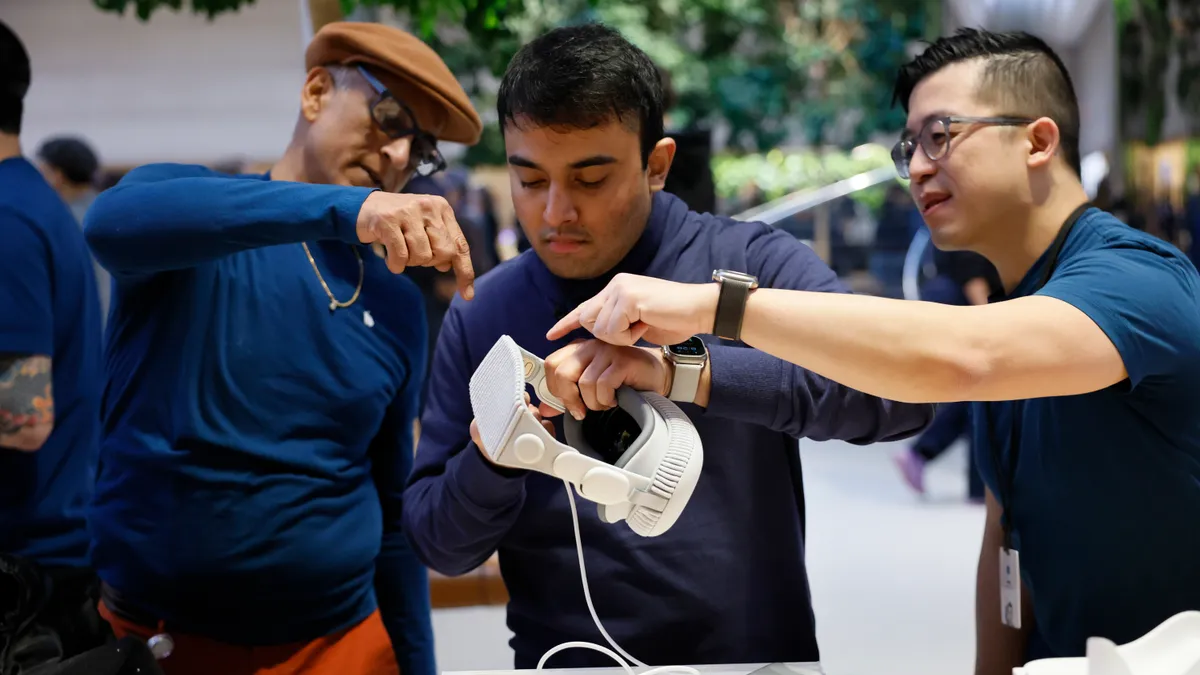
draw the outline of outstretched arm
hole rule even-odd
[[[936,409],[928,403],[904,403],[861,391],[848,384],[764,350],[722,345],[710,346],[711,381],[707,407],[708,414],[747,421],[799,437],[820,440],[836,439],[858,444],[902,439],[918,433],[932,421]],[[773,230],[752,240],[746,252],[750,271],[766,285],[777,289],[811,291],[836,296],[848,295],[849,290],[811,248],[782,231]]]
[[[251,248],[322,239],[338,239],[357,244],[356,223],[359,210],[372,189],[265,180],[259,177],[223,175],[201,166],[156,164],[135,168],[114,187],[98,195],[83,221],[87,240],[98,261],[116,277],[145,274],[191,267]]]
[[[1124,357],[1135,359],[1143,369],[1163,369],[1185,346],[1178,337],[1196,329],[1196,312],[1179,288],[1187,273],[1145,251],[1128,251],[1067,264],[1038,295],[981,306],[963,307],[842,294],[762,289],[752,292],[745,308],[741,339],[748,344],[859,391],[898,401],[931,402],[1010,400],[1078,394],[1099,390],[1129,378]],[[630,275],[616,278],[601,294],[583,304],[550,330],[551,338],[581,324],[601,339],[621,345],[643,337],[666,340],[712,330],[718,295],[717,284],[679,284]],[[1156,312],[1164,299],[1181,306]],[[1162,294],[1165,287],[1174,286],[1172,294]],[[1179,319],[1164,325],[1161,318]],[[1147,353],[1146,346],[1162,346]],[[1133,277],[1120,277],[1122,269]]]
[[[927,403],[904,403],[865,393],[801,364],[790,363],[767,351],[709,341],[709,363],[701,374],[694,402],[712,416],[748,422],[797,437],[819,440],[835,439],[861,444],[905,438],[919,432],[933,420],[934,406]],[[579,417],[585,403],[596,410],[615,404],[615,390],[622,385],[666,394],[670,389],[671,368],[659,351],[624,346],[602,349],[589,342],[564,347],[545,360],[551,389]],[[812,250],[785,233],[772,231],[752,240],[746,250],[750,272],[772,288],[812,291],[811,295],[843,295],[849,292]],[[655,335],[653,329],[639,336],[659,344],[680,342],[695,334],[709,333],[711,325],[685,325],[679,335]],[[648,279],[653,288],[671,292],[701,287]],[[557,340],[560,326],[549,337]],[[543,414],[551,415],[555,412],[543,407]],[[603,295],[614,297],[607,289]]]
[[[1174,250],[1148,243],[1119,242],[1065,260],[1043,289],[1031,296],[980,306],[963,307],[861,296],[762,289],[751,293],[745,309],[742,337],[746,343],[862,391],[897,400],[932,402],[1014,400],[1089,393],[1126,381],[1132,389],[1149,376],[1193,376],[1200,352],[1193,337],[1200,331],[1200,281],[1193,266]],[[628,275],[615,278],[603,292],[576,308],[549,332],[552,338],[582,324],[602,340],[625,345],[644,336],[655,341],[712,330],[718,295],[717,284],[678,284]]]
[[[444,272],[453,269],[463,298],[473,298],[474,271],[471,266],[469,246],[444,198],[425,195],[384,193],[375,189],[266,180],[259,176],[226,176],[200,166],[147,165],[131,172],[118,185],[98,196],[85,217],[85,234],[97,260],[117,278],[126,278],[191,267],[248,249],[332,238],[352,244],[373,244],[385,257],[389,270],[398,275],[408,266],[430,266]]]
[[[766,289],[753,293],[747,307],[742,335],[748,344],[810,368],[846,385],[896,400],[937,402],[1010,400],[1089,393],[1122,381],[1127,375],[1119,354],[1104,332],[1087,315],[1069,303],[1047,296],[1032,296],[989,305],[965,307],[868,297],[791,293]]]

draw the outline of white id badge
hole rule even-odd
[[[1002,623],[1017,630],[1021,628],[1021,584],[1019,552],[1001,547],[1000,552],[1000,580]]]

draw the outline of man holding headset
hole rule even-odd
[[[873,398],[745,346],[695,341],[668,354],[657,348],[617,347],[592,339],[546,341],[546,329],[622,271],[681,281],[702,281],[713,267],[743,267],[779,287],[844,293],[836,276],[806,245],[765,225],[695,213],[663,188],[674,157],[674,142],[664,135],[662,84],[650,57],[618,32],[599,23],[556,28],[525,45],[508,65],[497,98],[516,213],[533,249],[491,271],[481,281],[475,301],[453,301],[437,340],[417,457],[404,498],[404,529],[425,564],[446,575],[464,574],[497,553],[509,599],[507,611],[516,668],[534,668],[544,653],[562,643],[599,637],[590,609],[608,620],[612,639],[644,663],[742,663],[750,661],[818,661],[819,652],[805,562],[803,477],[797,438],[835,438],[861,444],[907,437],[929,424],[934,407]],[[595,509],[582,509],[579,524],[595,608],[578,592],[579,560],[572,534],[570,501],[560,480],[542,473],[498,467],[489,462],[473,416],[469,380],[502,334],[545,361],[549,391],[560,397],[574,418],[603,426],[588,383],[600,379],[660,393],[678,403],[696,428],[705,449],[704,475],[685,511],[667,534],[647,538],[601,521]],[[605,665],[608,657],[588,649],[556,654],[549,665],[574,668]]]
[[[1033,658],[1083,656],[1087,637],[1102,636],[1121,644],[1136,639],[1176,613],[1200,608],[1200,388],[1200,274],[1178,250],[1089,205],[1079,177],[1078,108],[1068,73],[1053,51],[1035,36],[966,30],[938,40],[901,71],[895,92],[908,111],[908,123],[893,153],[939,249],[978,251],[996,266],[1008,296],[1004,302],[966,307],[858,296],[755,288],[754,280],[739,272],[717,271],[714,284],[686,284],[621,275],[548,332],[551,340],[581,325],[606,342],[675,344],[703,332],[738,340],[857,389],[889,399],[930,402],[975,401],[974,447],[987,489],[987,518],[977,582],[977,674],[1000,675]],[[600,392],[600,401],[611,405],[613,392]]]

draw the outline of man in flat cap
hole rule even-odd
[[[168,675],[293,673],[434,675],[427,570],[414,556],[401,529],[401,494],[413,460],[413,426],[426,365],[426,328],[420,292],[402,273],[408,265],[454,270],[464,300],[475,294],[468,247],[448,204],[438,197],[398,193],[410,177],[444,169],[436,140],[477,143],[482,123],[462,88],[438,56],[417,38],[389,26],[339,22],[322,28],[308,48],[298,119],[290,146],[266,175],[223,175],[199,166],[158,165],[141,166],[96,199],[85,220],[87,242],[116,282],[108,338],[100,469],[90,519],[93,561],[104,583],[100,610],[119,636],[132,634],[151,640]]]

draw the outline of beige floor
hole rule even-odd
[[[883,444],[863,448],[834,442],[803,444],[809,512],[809,572],[814,591],[819,638],[826,675],[966,675],[972,668],[974,573],[983,514],[982,507],[965,504],[965,449],[960,444],[928,471],[929,497],[919,501],[899,479],[890,458],[898,446]],[[444,671],[512,668],[502,608],[439,610],[434,617],[439,667]]]

